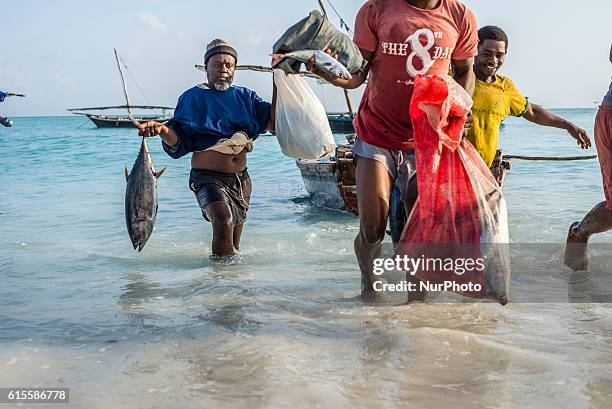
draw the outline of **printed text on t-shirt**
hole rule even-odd
[[[445,60],[450,59],[455,48],[449,47],[434,46],[436,38],[442,38],[443,32],[435,32],[426,28],[422,28],[407,37],[404,43],[385,42],[381,42],[382,51],[384,54],[400,56],[407,56],[406,65],[407,73],[414,78],[418,74],[425,74],[429,70],[436,60],[440,59]],[[415,59],[420,60],[422,66],[419,70],[414,66]],[[425,39],[426,43],[422,45],[421,38]],[[433,47],[433,56],[429,53]],[[411,49],[410,54],[408,51],[409,44]]]

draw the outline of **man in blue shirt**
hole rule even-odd
[[[214,258],[224,259],[233,255],[238,249],[251,194],[251,182],[247,172],[247,153],[252,150],[253,142],[259,135],[268,131],[274,132],[276,92],[274,87],[272,103],[265,102],[253,91],[246,88],[232,85],[238,55],[234,48],[224,40],[214,39],[207,47],[204,60],[208,83],[198,85],[184,92],[178,100],[173,119],[164,125],[151,121],[141,125],[139,134],[147,137],[161,135],[164,150],[174,159],[192,153],[189,185],[196,197],[204,218],[212,223],[213,231],[212,253]]]

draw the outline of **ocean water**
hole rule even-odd
[[[359,226],[356,216],[311,205],[293,160],[283,156],[273,136],[260,136],[248,162],[254,189],[239,262],[229,266],[209,261],[211,228],[202,218],[188,185],[189,159],[172,160],[162,152],[159,141],[148,141],[156,167],[169,166],[159,181],[159,211],[155,231],[142,253],[133,252],[124,224],[124,166],[131,168],[141,141],[132,129],[98,129],[78,117],[47,118],[14,118],[14,127],[0,129],[0,387],[70,387],[70,408],[169,408],[208,407],[231,408],[359,407],[472,408],[612,408],[612,308],[605,302],[539,302],[538,295],[554,289],[566,292],[570,271],[562,266],[560,246],[548,253],[525,243],[563,244],[568,226],[604,198],[597,161],[555,162],[514,161],[505,186],[512,242],[525,248],[513,251],[513,269],[524,276],[512,289],[517,301],[504,307],[490,303],[461,302],[374,306],[359,301],[360,279],[352,245]],[[501,132],[505,153],[531,155],[584,155],[565,131],[548,129],[511,117]],[[594,237],[592,286],[608,284],[611,232]],[[592,133],[595,109],[556,111]],[[532,272],[555,271],[553,275],[528,275]]]

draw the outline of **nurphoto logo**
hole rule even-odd
[[[395,257],[389,258],[380,258],[374,259],[372,272],[376,275],[380,276],[387,272],[394,272],[403,271],[414,277],[418,271],[425,272],[440,272],[453,273],[458,276],[462,276],[466,273],[483,273],[485,268],[484,258],[455,258],[427,257],[423,255],[415,258],[413,257],[396,255]],[[382,281],[378,281],[374,283],[374,290],[378,292],[388,291],[407,292],[419,291],[436,292],[448,291],[464,293],[467,292],[480,292],[482,289],[482,285],[478,283],[468,282],[457,282],[453,280],[446,280],[442,282],[436,283],[421,280],[411,281],[404,280],[397,283],[389,283]]]

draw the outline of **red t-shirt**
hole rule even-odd
[[[359,48],[374,52],[367,85],[354,123],[357,135],[364,141],[386,149],[405,150],[413,148],[413,134],[409,111],[410,101],[413,89],[413,81],[417,74],[448,74],[451,60],[463,60],[477,55],[478,37],[476,20],[472,12],[458,0],[441,0],[437,8],[429,10],[420,9],[411,5],[405,0],[369,0],[360,10],[356,19],[354,41]]]

